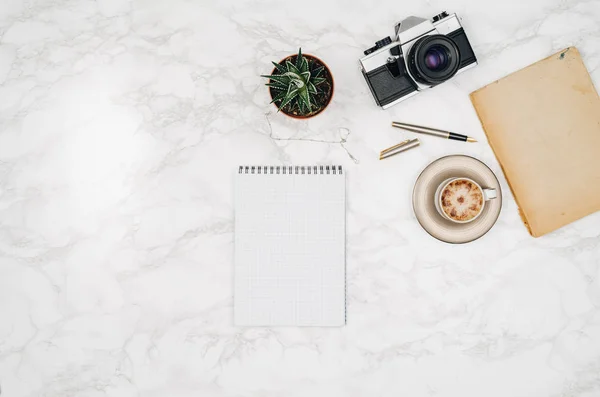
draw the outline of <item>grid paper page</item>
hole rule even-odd
[[[235,203],[235,275],[234,324],[242,326],[340,326],[345,324],[345,174],[244,174],[236,174]]]

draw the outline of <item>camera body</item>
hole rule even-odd
[[[431,20],[412,16],[405,19],[396,25],[394,42],[389,36],[377,42],[375,46],[365,51],[365,57],[360,59],[362,72],[378,105],[385,109],[415,95],[424,89],[431,88],[448,80],[457,74],[477,65],[477,60],[472,48],[456,14],[443,13],[437,15]]]

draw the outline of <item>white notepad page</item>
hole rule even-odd
[[[236,175],[235,192],[235,268],[234,323],[241,326],[340,326],[345,324],[345,177],[340,166],[318,167],[264,167],[241,167]]]

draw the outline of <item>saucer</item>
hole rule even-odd
[[[472,157],[463,155],[451,155],[439,159],[431,163],[424,169],[416,180],[413,192],[413,209],[416,217],[421,226],[432,236],[447,243],[459,244],[473,241],[481,237],[491,229],[499,217],[502,205],[502,194],[500,185],[494,173],[482,162]],[[452,222],[441,216],[435,207],[434,196],[437,188],[445,180],[454,177],[465,177],[474,180],[484,188],[493,188],[497,190],[497,198],[487,201],[481,214],[472,222],[460,224]]]

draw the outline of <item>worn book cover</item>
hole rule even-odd
[[[473,92],[470,96],[489,142],[502,168],[520,210],[522,219],[532,236],[538,237],[555,230],[600,209],[600,99],[577,48],[570,47],[551,56]]]

